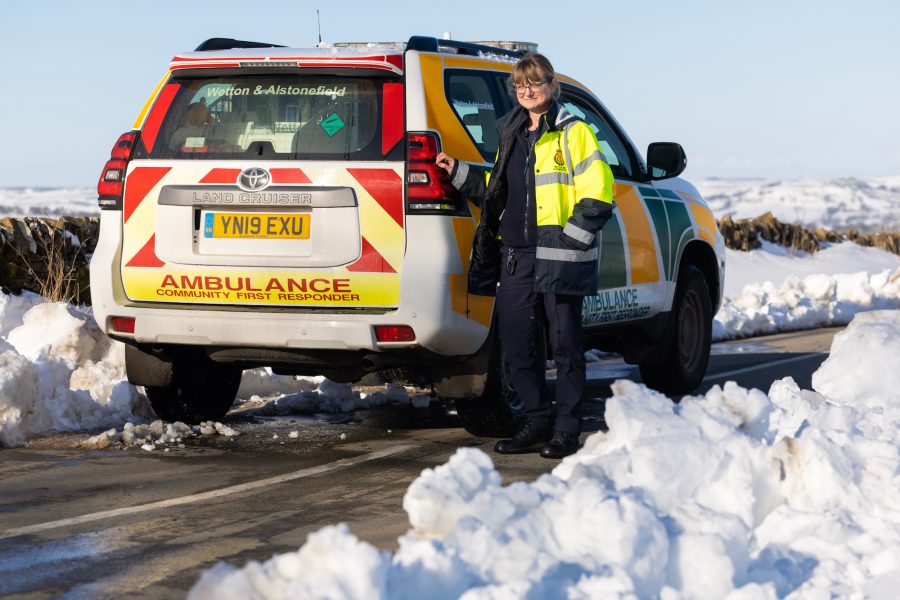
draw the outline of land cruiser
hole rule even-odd
[[[513,424],[512,398],[492,325],[493,298],[467,294],[466,273],[479,208],[456,193],[434,161],[439,150],[488,170],[499,144],[494,121],[513,106],[505,82],[522,48],[414,36],[402,44],[346,45],[300,49],[220,38],[205,41],[196,51],[177,55],[130,129],[118,139],[98,183],[102,230],[91,264],[91,293],[96,320],[108,335],[125,343],[128,379],[144,388],[154,409],[162,419],[192,421],[221,418],[232,405],[243,369],[267,365],[280,374],[321,374],[337,381],[355,381],[370,373],[432,388],[439,397],[454,399],[463,425],[474,434],[503,433]],[[599,290],[583,304],[586,345],[617,352],[638,365],[644,382],[666,392],[687,392],[699,384],[708,363],[712,317],[721,302],[725,248],[711,211],[694,187],[679,177],[687,161],[678,143],[651,143],[645,160],[600,101],[583,85],[563,75],[560,102],[594,129],[615,177],[615,213],[600,235]]]

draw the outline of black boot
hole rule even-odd
[[[575,453],[580,447],[579,436],[576,434],[556,431],[553,435],[552,439],[544,445],[540,452],[541,456],[545,458],[560,459]]]
[[[511,439],[506,439],[498,441],[494,448],[495,452],[503,454],[517,454],[537,451],[536,445],[547,442],[551,436],[551,430],[549,426],[542,427],[529,419],[516,433]]]

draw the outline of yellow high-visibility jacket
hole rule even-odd
[[[537,238],[535,273],[535,291],[576,295],[594,295],[597,291],[599,250],[596,236],[613,212],[613,177],[592,129],[556,102],[542,118],[540,135],[534,146],[532,157],[533,173],[528,174],[527,190],[536,201],[530,204],[536,212]],[[515,136],[527,122],[528,116],[524,108],[518,107],[497,121],[500,143],[493,169],[483,177],[460,160],[451,176],[453,185],[482,208],[481,221],[476,231],[469,271],[469,292],[475,294],[494,295],[499,277],[500,262],[498,237],[500,218],[506,206],[507,195],[505,171]]]

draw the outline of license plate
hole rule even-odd
[[[203,232],[204,238],[244,238],[267,239],[308,239],[310,235],[310,214],[224,213],[205,213]]]

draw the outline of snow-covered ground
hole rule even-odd
[[[403,502],[411,526],[393,555],[357,539],[343,524],[313,532],[301,549],[240,567],[220,563],[203,575],[191,591],[190,599],[303,598],[463,598],[467,600],[510,598],[753,598],[894,598],[900,582],[900,466],[900,311],[864,313],[834,339],[830,356],[813,377],[814,391],[800,390],[790,378],[775,382],[767,393],[729,383],[675,405],[668,398],[627,380],[616,381],[605,411],[609,432],[588,437],[583,449],[534,482],[504,485],[489,456],[480,450],[462,447],[446,464],[425,471],[409,486]]]

